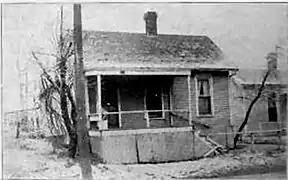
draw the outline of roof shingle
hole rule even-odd
[[[152,37],[146,36],[146,34],[137,33],[96,31],[83,31],[83,44],[85,64],[85,69],[92,69],[102,64],[108,65],[121,66],[129,64],[141,66],[177,66],[194,66],[198,64],[216,64],[223,59],[223,54],[219,47],[216,46],[211,39],[206,36],[195,36],[162,34]]]

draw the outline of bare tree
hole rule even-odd
[[[42,103],[47,114],[49,118],[50,130],[53,129],[59,130],[63,132],[67,131],[70,139],[69,144],[69,148],[68,153],[69,157],[75,157],[77,148],[76,121],[76,106],[72,91],[73,81],[73,72],[71,68],[67,65],[71,59],[74,52],[72,48],[72,42],[69,37],[69,33],[67,38],[60,38],[59,48],[60,50],[60,45],[62,50],[57,53],[56,64],[53,68],[49,69],[45,67],[37,55],[37,52],[32,52],[32,56],[42,70],[41,79],[41,92],[39,98]]]
[[[67,132],[70,140],[68,147],[68,156],[72,158],[76,156],[77,148],[77,138],[76,129],[77,123],[76,116],[77,116],[75,99],[73,96],[73,92],[72,88],[73,84],[73,65],[72,56],[74,55],[72,35],[72,32],[68,30],[63,33],[63,10],[61,5],[61,17],[60,32],[60,36],[59,41],[57,38],[56,47],[56,53],[46,53],[33,51],[32,56],[42,71],[40,78],[41,80],[41,92],[39,96],[39,100],[41,101],[48,116],[50,128],[51,133],[54,134],[53,130],[57,132]],[[54,66],[50,67],[45,66],[43,62],[39,56],[49,56],[55,59],[56,63]]]

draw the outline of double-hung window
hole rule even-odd
[[[196,80],[197,86],[196,84],[197,94],[197,101],[198,115],[213,115],[213,111],[212,92],[212,79],[209,75],[209,77],[197,77]]]

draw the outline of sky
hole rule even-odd
[[[197,4],[163,3],[152,3],[148,4],[142,3],[120,3],[109,4],[91,3],[82,5],[82,21],[84,30],[122,31],[145,33],[145,24],[143,18],[143,14],[148,10],[155,10],[158,14],[158,34],[165,34],[207,35],[219,46],[224,53],[227,61],[241,68],[263,68],[266,64],[264,57],[269,52],[274,51],[276,44],[285,44],[285,37],[287,37],[288,27],[288,22],[286,12],[287,9],[284,4],[236,3]],[[4,112],[14,110],[20,108],[19,91],[19,79],[17,74],[16,61],[20,59],[20,65],[22,68],[27,60],[31,65],[31,51],[46,52],[51,52],[55,42],[55,38],[59,32],[60,12],[60,4],[4,4],[3,9],[3,60],[3,108]],[[71,28],[73,23],[73,4],[64,4],[64,28]],[[36,66],[30,65],[29,72],[37,71]]]

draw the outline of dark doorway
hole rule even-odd
[[[160,86],[155,86],[152,88],[153,87],[147,88],[146,103],[147,101],[147,110],[162,110],[162,97],[163,95],[162,90]],[[163,118],[163,113],[161,112],[149,112],[149,118]]]
[[[115,78],[112,77],[114,76],[104,76],[102,80],[102,108],[106,110],[104,111],[111,112],[118,112],[118,102],[117,91],[118,87]],[[108,115],[107,116],[108,124],[108,128],[111,129],[115,128],[119,128],[119,118],[118,114],[110,114]]]
[[[276,96],[276,93],[271,93],[269,97],[268,98],[268,112],[269,122],[277,122],[278,117],[277,114]]]

